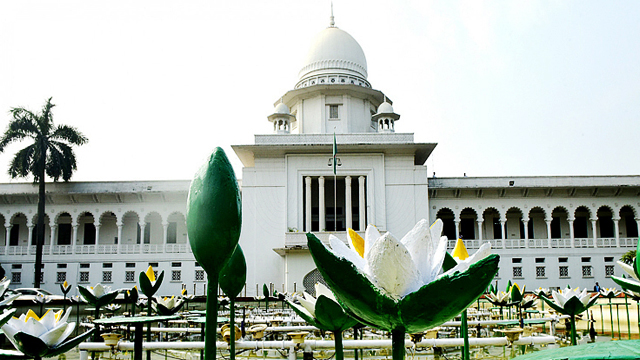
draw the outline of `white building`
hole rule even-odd
[[[263,283],[272,283],[278,290],[296,291],[317,280],[317,271],[306,246],[305,232],[312,231],[324,240],[332,233],[345,240],[347,227],[362,232],[368,222],[402,237],[419,219],[443,218],[447,237],[462,237],[471,251],[487,240],[501,256],[501,268],[497,280],[503,284],[510,280],[526,284],[530,289],[540,286],[592,286],[597,280],[603,286],[614,286],[609,276],[619,272],[614,263],[624,252],[635,248],[638,236],[640,176],[568,177],[428,178],[425,162],[437,144],[414,142],[413,133],[395,133],[395,122],[401,119],[392,108],[392,101],[368,82],[366,57],[360,46],[350,35],[332,24],[315,38],[293,90],[281,96],[268,120],[273,123],[273,135],[255,135],[255,144],[232,146],[244,166],[242,173],[243,228],[240,241],[248,263],[246,295],[252,296]],[[47,212],[44,255],[44,287],[57,292],[57,283],[67,280],[73,284],[111,283],[115,287],[133,287],[140,272],[151,265],[167,274],[161,293],[177,293],[183,284],[202,295],[207,278],[190,253],[185,225],[185,208],[189,181],[154,181],[148,182],[60,183],[47,185]],[[32,287],[35,252],[32,233],[36,222],[37,188],[30,184],[0,184],[0,262],[15,287]],[[333,171],[334,133],[337,145],[336,176]]]

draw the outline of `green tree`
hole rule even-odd
[[[76,169],[76,158],[71,145],[84,145],[88,140],[83,134],[73,127],[65,125],[54,125],[52,110],[54,106],[49,98],[43,107],[40,113],[36,114],[24,108],[13,108],[9,111],[13,118],[0,140],[0,153],[4,152],[9,144],[26,140],[33,141],[30,145],[18,151],[13,158],[8,169],[9,175],[13,178],[33,176],[33,182],[39,185],[38,212],[36,234],[35,287],[40,287],[42,256],[44,241],[45,191],[45,174],[55,181],[61,178],[65,181],[69,180]]]
[[[633,262],[636,256],[636,250],[629,250],[621,256],[620,261],[628,265],[633,265]]]

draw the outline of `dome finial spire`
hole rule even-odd
[[[335,27],[335,24],[333,12],[333,3],[331,0],[331,10],[330,21],[330,25],[328,26],[332,27]]]

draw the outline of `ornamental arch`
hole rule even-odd
[[[502,235],[503,235],[502,229],[501,218],[500,212],[494,207],[489,207],[484,210],[483,215],[483,234],[486,234],[486,239],[503,239]]]
[[[613,217],[614,213],[611,207],[607,205],[603,205],[598,208],[596,213],[597,221],[597,234],[599,238],[615,238]]]
[[[517,207],[510,207],[505,214],[506,219],[505,230],[505,238],[510,239],[524,239],[525,237],[523,221],[523,213],[521,209]]]
[[[557,206],[552,210],[551,215],[551,239],[562,239],[570,237],[569,223],[568,221],[569,217],[569,213],[567,209],[563,206]]]
[[[544,209],[540,206],[536,206],[530,209],[528,215],[529,220],[527,226],[528,224],[528,235],[529,239],[545,239],[548,237],[547,232],[546,217],[546,213]]]
[[[455,217],[454,213],[451,209],[447,208],[442,208],[437,212],[436,217],[442,220],[443,224],[443,235],[448,237],[448,239],[452,240],[456,240],[458,236],[457,231],[455,224]]]
[[[574,212],[574,220],[573,224],[574,234],[574,238],[579,239],[583,239],[592,238],[591,228],[589,225],[590,220],[592,216],[590,210],[587,206],[581,205],[576,208]]]
[[[625,238],[638,238],[638,225],[637,216],[635,210],[631,205],[625,205],[620,208],[619,215],[620,220],[619,225],[620,233],[620,237]]]
[[[478,216],[475,210],[471,208],[467,207],[461,211],[460,216],[460,229],[459,234],[461,239],[465,240],[474,239],[478,239],[476,228],[478,220]]]
[[[99,225],[99,229],[97,243],[100,244],[118,244],[118,233],[117,218],[116,214],[110,211],[104,211],[100,216]]]
[[[79,214],[77,219],[78,229],[78,239],[82,245],[96,245],[96,227],[94,215],[90,212],[86,211]]]
[[[164,236],[163,221],[161,216],[157,211],[152,211],[147,214],[144,218],[141,231],[143,241],[141,242],[144,244],[163,244],[163,234]]]

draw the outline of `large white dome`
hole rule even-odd
[[[330,26],[322,31],[316,36],[308,53],[304,61],[303,66],[299,73],[299,81],[296,87],[324,84],[351,84],[370,87],[367,81],[367,65],[364,53],[357,41],[350,35],[346,32],[336,27]]]

